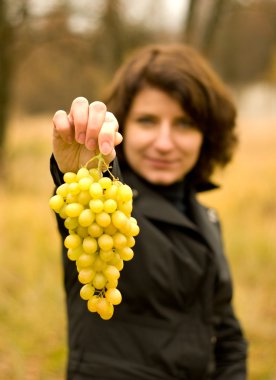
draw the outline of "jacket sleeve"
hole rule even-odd
[[[50,170],[53,181],[56,187],[60,186],[64,181],[63,180],[63,175],[64,175],[60,170],[57,164],[53,154],[52,154],[50,158]]]
[[[233,293],[231,276],[228,263],[226,257],[222,254],[218,260],[218,269],[215,287],[214,311],[215,347],[215,370],[213,379],[218,380],[245,380],[247,377],[247,370],[246,366],[247,356],[247,343],[244,337],[242,329],[239,322],[236,318],[232,303],[232,299]]]

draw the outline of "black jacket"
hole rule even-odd
[[[231,303],[232,295],[232,285],[228,265],[223,252],[219,223],[215,213],[199,204],[192,189],[189,189],[187,204],[189,217],[180,212],[168,201],[130,171],[125,171],[122,175],[124,179],[135,191],[133,216],[139,221],[140,233],[136,238],[135,255],[132,261],[126,262],[119,281],[119,287],[123,296],[123,302],[115,308],[114,316],[108,321],[102,321],[98,315],[88,312],[85,301],[81,300],[79,295],[80,285],[77,279],[75,263],[69,261],[63,247],[64,276],[67,299],[69,352],[68,365],[68,380],[191,380],[246,380],[246,344],[239,323],[235,317]],[[56,185],[60,184],[61,178],[53,159],[51,169]],[[67,236],[62,221],[58,220],[62,237]]]

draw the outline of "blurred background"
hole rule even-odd
[[[0,221],[0,380],[63,380],[66,361],[66,324],[60,251],[61,243],[57,234],[54,217],[47,204],[54,187],[49,172],[49,159],[51,152],[52,114],[59,109],[69,110],[72,99],[77,96],[85,96],[91,101],[100,98],[116,69],[133,49],[151,42],[182,42],[191,44],[203,53],[231,89],[238,108],[238,127],[240,142],[235,158],[223,173],[217,174],[221,189],[201,196],[202,202],[217,209],[222,219],[226,253],[230,263],[235,286],[234,303],[249,343],[249,380],[276,380],[276,233],[276,175],[276,0],[141,0],[134,2],[123,0],[0,0],[0,206],[2,215]]]

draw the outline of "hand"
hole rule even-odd
[[[122,142],[122,136],[118,131],[118,123],[115,117],[112,113],[108,112],[104,103],[97,101],[89,104],[86,98],[78,97],[72,103],[69,114],[62,110],[57,111],[53,118],[53,153],[59,168],[64,173],[70,171],[76,172],[80,167],[84,165],[94,156],[100,152],[104,155],[105,162],[108,164],[117,156],[114,147]],[[94,161],[91,165],[97,165]]]

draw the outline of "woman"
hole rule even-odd
[[[220,80],[201,56],[190,47],[181,45],[156,45],[146,47],[132,56],[117,73],[104,102],[89,103],[84,97],[73,100],[70,112],[59,111],[54,115],[53,155],[51,159],[51,170],[56,186],[60,185],[65,171],[75,171],[100,149],[108,163],[113,161],[113,171],[118,173],[118,163],[121,178],[134,189],[134,215],[140,227],[140,233],[136,238],[134,259],[127,263],[121,273],[119,288],[123,295],[123,301],[110,321],[103,321],[97,315],[88,312],[86,304],[79,296],[80,287],[74,262],[69,262],[63,248],[63,258],[67,299],[69,351],[67,380],[101,380],[205,379],[238,380],[246,379],[246,342],[232,306],[232,283],[221,240],[219,222],[215,213],[198,203],[195,193],[215,188],[210,179],[216,167],[225,165],[230,161],[236,141],[234,128],[236,112],[230,96]],[[63,238],[67,235],[62,221],[58,219],[60,232]]]

